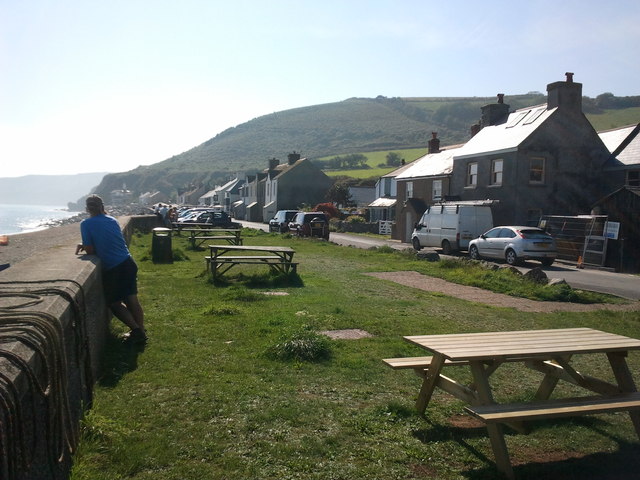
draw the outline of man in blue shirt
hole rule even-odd
[[[147,339],[144,323],[144,313],[137,296],[137,267],[130,254],[119,225],[116,219],[106,214],[102,199],[95,194],[86,198],[86,208],[91,217],[82,221],[80,226],[82,239],[82,243],[77,245],[76,254],[83,252],[98,256],[102,264],[103,285],[106,299],[109,307],[114,315],[131,329],[126,338],[138,343],[144,343]]]

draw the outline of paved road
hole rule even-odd
[[[542,267],[549,278],[562,278],[573,288],[606,293],[634,300],[640,300],[640,275],[635,275],[615,273],[588,268],[578,269],[572,264],[556,263],[550,267]],[[401,250],[407,248],[412,248],[410,244],[396,241],[343,233],[331,232],[330,241],[340,245],[366,249],[373,247],[387,245],[393,248]],[[260,223],[243,222],[242,224],[247,227],[260,229],[268,231],[268,225]],[[519,269],[524,272],[536,267],[541,267],[538,262],[528,262]]]

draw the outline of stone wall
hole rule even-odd
[[[94,256],[73,256],[75,242],[42,250],[5,271],[0,279],[0,309],[2,344],[0,353],[0,444],[6,447],[0,454],[0,479],[41,480],[68,478],[71,466],[71,452],[77,443],[80,419],[91,403],[94,380],[100,375],[100,362],[109,330],[110,314],[103,295],[99,260]],[[130,240],[134,230],[149,231],[156,226],[156,216],[139,216],[120,219],[126,240]],[[53,239],[56,232],[54,227],[50,232]]]

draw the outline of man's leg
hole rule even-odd
[[[144,322],[144,312],[142,307],[138,299],[137,295],[129,295],[124,302],[127,308],[135,322],[143,331],[145,331]]]

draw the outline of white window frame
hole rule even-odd
[[[413,194],[414,190],[413,187],[413,183],[412,181],[407,181],[409,182],[406,182],[406,199],[413,198]]]
[[[436,180],[433,180],[432,185],[432,200],[437,201],[443,200],[442,199],[442,195],[443,181],[440,179]]]
[[[500,158],[501,159],[496,159],[492,160],[491,171],[491,185],[499,186],[502,185],[503,181],[504,164],[504,160]]]
[[[478,162],[472,162],[467,165],[466,187],[476,187],[478,183]]]

